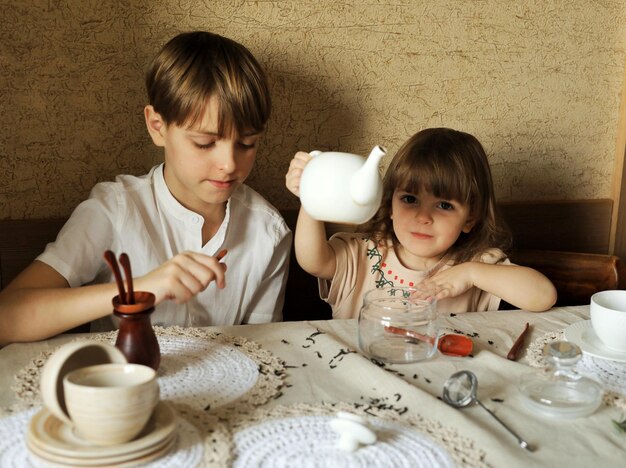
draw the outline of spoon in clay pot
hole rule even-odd
[[[445,355],[457,357],[463,357],[471,354],[473,347],[472,339],[464,335],[452,334],[448,334],[440,337],[437,343],[437,347],[440,352]],[[431,344],[434,342],[434,338],[416,332],[408,329],[391,326],[385,326],[385,331],[396,334],[405,336],[409,338],[427,342]]]
[[[135,304],[135,300],[133,283],[132,272],[129,258],[126,253],[121,253],[119,259],[119,261],[122,266],[126,278],[127,286],[127,298],[126,302],[129,304]]]
[[[122,304],[126,303],[126,293],[123,282],[121,272],[118,265],[115,255],[111,250],[104,251],[104,258],[113,273],[117,285],[120,301]]]

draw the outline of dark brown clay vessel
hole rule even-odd
[[[119,294],[113,298],[114,315],[120,319],[118,334],[115,345],[126,357],[129,363],[143,364],[157,370],[160,363],[160,347],[152,326],[150,316],[154,310],[155,295],[149,292],[134,291],[135,304],[129,304],[121,303]]]

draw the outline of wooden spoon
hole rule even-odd
[[[524,328],[510,350],[507,355],[507,359],[515,361],[518,357],[522,349],[524,343],[525,337],[529,330],[529,323],[527,322]]]
[[[134,293],[132,272],[129,258],[126,253],[121,253],[119,260],[125,274],[127,287],[127,291],[126,302],[129,304],[135,304],[135,300]]]
[[[120,302],[124,304],[126,303],[126,296],[123,282],[118,264],[115,255],[112,251],[108,250],[104,252],[104,258],[107,263],[112,271],[116,282],[120,298]]]

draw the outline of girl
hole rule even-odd
[[[377,287],[390,286],[422,286],[436,290],[439,312],[456,312],[497,310],[501,299],[521,309],[544,312],[556,302],[556,289],[546,277],[533,269],[511,264],[503,251],[509,244],[510,237],[497,220],[497,209],[490,170],[484,149],[477,139],[470,134],[445,128],[433,128],[418,132],[402,146],[390,164],[383,181],[383,197],[380,208],[373,218],[359,229],[359,233],[338,233],[327,242],[324,223],[313,219],[301,207],[295,237],[296,257],[302,268],[319,279],[321,297],[333,307],[333,318],[357,318],[365,292]],[[286,187],[298,197],[301,174],[310,157],[307,153],[298,152],[291,162],[286,178]]]

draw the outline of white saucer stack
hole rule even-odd
[[[172,408],[162,400],[155,409],[154,413],[144,429],[137,438],[129,442],[113,446],[96,446],[79,437],[72,428],[57,418],[44,408],[32,417],[26,436],[27,445],[32,455],[47,463],[76,466],[100,466],[104,465],[131,466],[148,462],[164,455],[172,448],[176,441],[175,429],[177,424],[177,417]]]

